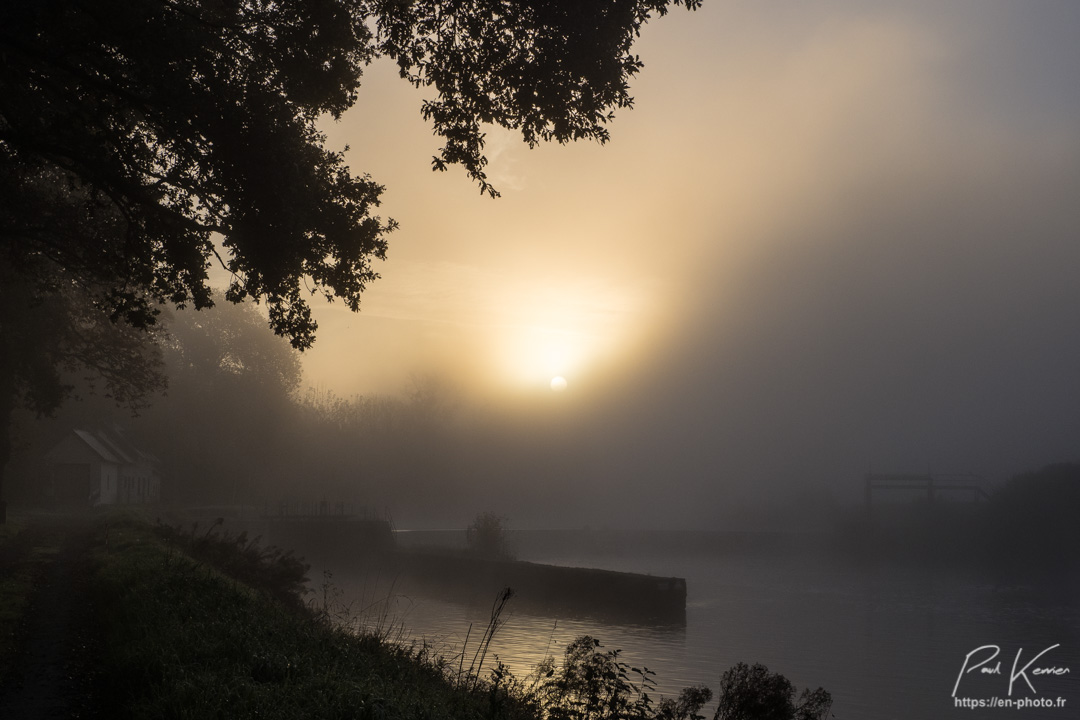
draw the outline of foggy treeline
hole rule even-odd
[[[381,511],[406,506],[438,516],[456,505],[456,517],[469,517],[490,504],[492,492],[527,467],[556,487],[558,478],[546,474],[545,463],[514,443],[500,419],[469,405],[451,382],[437,376],[417,375],[401,393],[343,397],[328,390],[304,386],[300,353],[270,331],[258,307],[220,302],[212,310],[168,312],[156,337],[168,389],[149,395],[149,406],[135,412],[74,376],[67,379],[76,386],[73,397],[52,417],[40,423],[29,410],[17,416],[11,492],[26,501],[48,502],[48,481],[42,455],[72,429],[114,429],[160,459],[164,501],[184,505],[273,505],[280,502],[329,500]]]
[[[626,482],[603,462],[604,445],[592,446],[599,431],[589,418],[535,415],[523,417],[501,407],[485,407],[445,377],[417,374],[400,393],[346,396],[304,384],[301,354],[270,330],[257,306],[220,302],[213,309],[165,313],[162,332],[142,337],[145,357],[160,353],[160,372],[168,378],[167,390],[148,394],[149,405],[135,412],[100,387],[92,388],[77,376],[67,378],[77,389],[54,416],[42,422],[29,410],[16,416],[14,452],[9,474],[13,499],[48,505],[50,486],[44,454],[72,429],[117,431],[159,459],[163,502],[180,507],[233,506],[275,507],[282,503],[344,503],[343,507],[386,513],[410,526],[462,527],[480,512],[493,510],[517,523],[554,527],[703,527],[692,520],[648,514],[658,503],[681,493],[693,497],[690,487],[659,476],[650,486]],[[935,558],[946,548],[969,557],[988,551],[997,557],[1057,556],[1077,538],[1068,517],[1079,509],[1080,466],[1065,464],[1026,474],[1004,484],[983,509],[955,503],[927,509],[910,500],[896,527],[877,536],[878,550],[922,551]],[[863,511],[857,499],[804,488],[785,505],[760,510],[764,522],[734,503],[714,505],[710,529],[855,530],[852,547],[865,546]],[[737,512],[744,525],[734,527],[729,519]],[[874,511],[879,519],[889,516],[888,506]]]

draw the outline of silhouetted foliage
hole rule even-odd
[[[552,666],[549,670],[549,676],[538,692],[549,720],[613,720],[631,716],[646,717],[652,701],[647,691],[652,689],[651,672],[633,669],[619,658],[620,650],[603,651],[600,641],[590,636],[581,636],[569,644],[565,651],[562,665],[556,669]],[[630,680],[630,672],[637,672],[640,682],[635,686]],[[636,705],[637,712],[631,713],[631,708]]]
[[[370,213],[382,189],[368,178],[351,175],[340,154],[326,150],[314,123],[323,112],[338,116],[354,101],[362,65],[373,56],[363,3],[331,0],[284,4],[105,0],[89,5],[54,2],[4,4],[0,16],[0,48],[5,59],[0,74],[0,189],[15,203],[3,217],[2,238],[18,267],[45,256],[82,284],[102,287],[98,301],[116,317],[142,328],[153,322],[155,301],[206,307],[211,303],[206,267],[214,254],[213,233],[220,233],[228,255],[223,262],[235,276],[228,299],[267,298],[273,327],[302,347],[310,344],[315,326],[301,292],[301,278],[309,278],[316,288],[356,306],[364,285],[375,277],[369,262],[385,254],[383,234],[393,227]],[[74,188],[75,194],[60,214],[48,207],[57,187]],[[82,222],[69,222],[77,211]]]
[[[105,396],[136,410],[146,406],[149,393],[165,387],[161,352],[141,334],[126,326],[115,325],[91,301],[88,295],[76,286],[59,282],[51,295],[39,297],[30,292],[24,280],[0,265],[0,326],[4,331],[0,336],[0,379],[17,403],[41,415],[51,414],[74,390],[76,383],[91,391],[100,385]]]
[[[444,171],[449,164],[460,163],[487,194],[498,195],[485,176],[483,122],[518,130],[530,146],[552,139],[561,143],[581,139],[608,140],[607,125],[615,109],[631,107],[628,80],[643,67],[638,57],[630,53],[631,46],[651,14],[664,15],[671,4],[696,9],[701,0],[621,0],[601,3],[572,0],[469,0],[448,5],[444,0],[421,0],[406,3],[383,0],[377,3],[378,53],[395,58],[403,76],[418,87],[435,87],[438,98],[426,101],[421,111],[447,143],[433,160],[433,168]]]
[[[299,354],[284,341],[267,330],[264,319],[255,307],[249,303],[234,305],[227,303],[204,312],[179,312],[172,314],[167,324],[168,335],[161,341],[165,349],[171,377],[208,388],[217,393],[223,392],[226,384],[244,385],[246,392],[254,395],[269,394],[283,398],[291,397],[300,387],[302,369]]]
[[[394,58],[408,81],[436,92],[422,110],[446,142],[434,167],[461,163],[485,190],[482,122],[520,129],[530,145],[542,140],[605,139],[612,110],[631,105],[627,81],[642,65],[628,50],[644,22],[673,3],[696,7],[698,0],[628,0],[599,4],[568,1],[326,0],[278,3],[139,0],[102,0],[89,5],[49,0],[31,3],[4,3],[0,14],[0,192],[6,201],[0,227],[5,251],[22,267],[46,258],[86,286],[100,286],[99,303],[139,328],[153,322],[155,300],[206,307],[211,303],[206,270],[218,232],[233,280],[225,296],[231,301],[251,297],[267,301],[271,326],[301,348],[312,344],[315,329],[302,284],[357,309],[364,286],[377,277],[370,263],[386,254],[386,235],[395,225],[372,214],[384,189],[367,176],[354,175],[315,125],[323,114],[337,118],[356,101],[363,66],[380,55]],[[70,189],[68,201],[56,207],[55,196]]]
[[[713,696],[707,687],[685,688],[677,698],[666,698],[655,704],[651,693],[655,691],[654,673],[647,668],[632,667],[620,658],[620,650],[604,650],[598,639],[585,635],[571,642],[565,650],[562,664],[558,668],[550,657],[539,669],[540,679],[533,696],[542,717],[552,720],[703,720],[699,712]]]
[[[0,264],[37,303],[76,287],[86,308],[141,330],[154,326],[161,304],[212,306],[207,269],[215,259],[232,274],[225,298],[236,303],[248,298],[267,303],[270,326],[300,349],[313,344],[316,328],[306,293],[341,299],[354,312],[396,225],[374,214],[384,189],[368,176],[352,173],[341,152],[329,150],[316,122],[325,115],[337,118],[355,102],[364,65],[381,56],[394,58],[407,81],[436,92],[421,110],[446,143],[434,161],[435,170],[461,163],[485,192],[496,195],[483,173],[483,122],[520,130],[530,146],[544,140],[605,139],[613,110],[631,105],[627,82],[642,66],[629,48],[651,13],[663,15],[670,4],[696,8],[700,0],[620,0],[601,4],[554,0],[416,0],[311,0],[277,3],[200,0],[101,0],[91,3],[46,0],[0,4]],[[19,397],[55,401],[57,387],[40,378],[32,398],[16,387],[31,375],[14,366],[41,368],[58,362],[53,348],[27,343],[22,326],[0,323],[0,463],[6,462],[11,409]],[[13,360],[7,350],[18,345],[22,354]]]
[[[700,710],[712,699],[712,692],[709,688],[702,686],[693,686],[688,688],[684,688],[676,698],[665,698],[661,700],[656,713],[657,720],[704,720],[704,716],[700,714]]]
[[[169,543],[176,545],[192,557],[208,564],[244,583],[265,592],[283,604],[297,610],[305,607],[304,598],[309,591],[307,584],[310,565],[290,551],[274,546],[262,546],[258,537],[251,539],[246,531],[236,534],[221,529],[224,520],[219,518],[205,530],[200,530],[198,523],[193,524],[189,532],[177,527],[161,524],[156,527],[157,533]]]
[[[831,694],[820,688],[813,691],[805,689],[796,701],[796,688],[787,678],[778,673],[771,673],[765,665],[738,663],[723,674],[720,686],[718,707],[713,720],[821,720],[826,717],[831,706]]]

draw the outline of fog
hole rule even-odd
[[[503,197],[483,198],[462,173],[427,172],[436,145],[417,110],[422,94],[399,80],[389,63],[369,67],[358,106],[324,128],[352,165],[387,185],[384,212],[402,224],[358,315],[335,303],[316,306],[320,329],[315,348],[292,360],[284,341],[246,363],[204,357],[205,373],[231,381],[276,355],[273,388],[214,390],[211,380],[174,373],[170,393],[134,424],[172,465],[173,497],[192,503],[273,502],[277,497],[330,496],[389,510],[403,527],[461,527],[480,510],[498,511],[521,527],[723,528],[798,524],[858,502],[865,472],[972,473],[992,482],[1078,456],[1074,428],[1080,426],[1080,337],[1077,327],[1080,208],[1080,88],[1077,84],[1079,9],[1063,3],[829,3],[784,8],[714,4],[648,26],[638,48],[646,67],[635,84],[636,107],[617,116],[610,144],[543,147],[530,151],[505,130],[489,132],[490,175]],[[90,400],[64,411],[69,423],[114,413]],[[245,322],[251,348],[275,342]],[[550,390],[555,376],[566,378],[565,392]]]
[[[1059,4],[929,3],[904,5],[827,3],[799,9],[713,6],[648,27],[639,49],[647,67],[635,86],[636,108],[618,117],[608,147],[568,146],[528,151],[494,131],[493,176],[505,196],[494,202],[477,196],[462,178],[421,174],[426,130],[412,117],[417,98],[370,69],[368,89],[386,126],[361,109],[328,130],[390,186],[387,208],[404,226],[361,315],[325,309],[321,342],[304,360],[307,381],[343,393],[399,393],[415,375],[435,375],[457,389],[461,416],[442,475],[458,475],[462,493],[533,524],[723,525],[743,506],[804,501],[807,496],[853,501],[865,472],[974,473],[994,482],[1046,463],[1076,459],[1079,338],[1076,331],[1080,166],[1075,8]],[[546,384],[556,373],[567,377],[568,390],[554,397]],[[562,366],[546,357],[577,354]],[[447,480],[432,480],[432,498]]]
[[[694,719],[740,717],[939,717],[977,707],[1017,707],[1055,719],[1073,698],[1080,620],[1080,3],[1045,0],[821,0],[811,3],[686,2],[641,27],[631,109],[618,98],[630,59],[610,63],[644,3],[253,3],[40,4],[0,14],[0,226],[0,715],[175,714]],[[609,142],[528,145],[512,130],[486,126],[482,159],[470,123],[484,115],[553,138],[611,134]],[[596,104],[622,108],[598,127]]]

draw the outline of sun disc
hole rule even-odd
[[[567,381],[561,376],[557,376],[551,379],[550,385],[551,389],[556,392],[561,392],[567,389]]]

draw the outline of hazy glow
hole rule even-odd
[[[551,379],[550,385],[551,389],[556,392],[561,392],[567,389],[567,383],[566,379],[561,376],[557,376]]]
[[[849,484],[867,470],[982,472],[992,478],[1075,456],[1076,407],[1080,407],[1080,338],[1069,312],[1080,304],[1080,287],[1069,272],[1080,263],[1080,211],[1074,199],[1080,182],[1080,89],[1070,71],[1080,64],[1080,5],[1073,3],[954,2],[893,3],[828,0],[818,3],[706,4],[696,13],[673,13],[648,25],[635,49],[646,66],[633,83],[634,109],[617,114],[610,143],[526,148],[511,132],[491,130],[488,172],[504,197],[483,198],[462,172],[430,173],[430,159],[440,145],[418,111],[425,94],[400,81],[392,62],[370,65],[357,107],[326,129],[333,145],[350,145],[349,163],[388,187],[380,212],[402,224],[357,316],[338,306],[318,307],[319,341],[305,359],[306,381],[344,393],[396,393],[414,372],[444,375],[480,406],[506,395],[508,416],[492,422],[507,449],[497,462],[486,440],[460,471],[471,483],[488,471],[490,493],[512,474],[564,511],[553,477],[606,508],[609,498],[648,497],[656,477],[671,478],[670,517],[687,523],[749,495],[796,483]],[[554,377],[570,378],[574,403],[544,403]],[[545,438],[532,426],[513,437],[514,422],[544,424],[560,438]],[[651,501],[644,522],[661,510]]]
[[[503,286],[489,302],[491,307],[500,309],[495,315],[496,323],[489,327],[493,357],[499,377],[518,387],[538,387],[557,375],[578,375],[618,351],[632,332],[634,323],[642,320],[635,312],[635,302],[613,290],[580,282],[528,287]]]
[[[525,326],[509,329],[495,341],[502,347],[498,363],[506,377],[515,382],[531,385],[552,377],[553,373],[570,373],[580,369],[583,358],[587,358],[591,339],[595,344],[595,338],[555,328],[531,326]]]
[[[336,304],[319,308],[320,339],[304,359],[309,381],[331,383],[341,392],[394,392],[416,372],[452,375],[455,382],[489,393],[546,388],[553,375],[581,375],[616,360],[638,341],[652,319],[654,301],[648,285],[616,285],[602,277],[589,277],[577,268],[539,273],[519,268],[500,273],[475,264],[419,262],[396,269],[374,285],[359,316]]]

